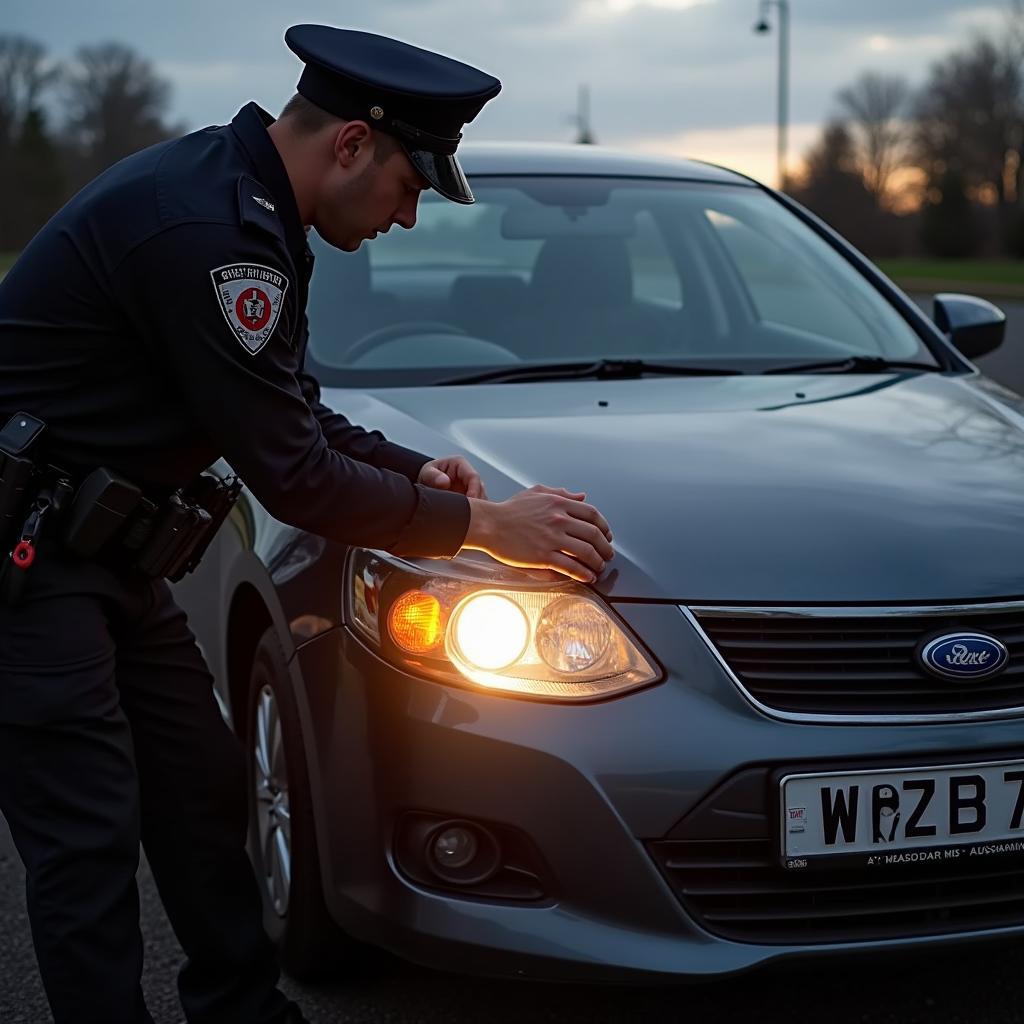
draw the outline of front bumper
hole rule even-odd
[[[334,917],[348,933],[429,966],[484,974],[576,980],[662,980],[727,974],[782,958],[947,942],[1024,932],[1024,924],[902,937],[851,941],[733,941],[706,930],[684,904],[657,862],[655,843],[676,836],[684,818],[729,778],[746,769],[836,764],[979,761],[1020,746],[1020,721],[870,726],[791,723],[768,718],[749,705],[676,606],[627,603],[615,609],[661,663],[667,676],[661,684],[603,703],[581,706],[541,704],[423,681],[394,670],[342,629],[321,636],[299,648],[304,726],[327,902]],[[543,860],[545,896],[532,902],[469,898],[410,879],[395,862],[395,828],[409,810],[504,825],[527,835]]]

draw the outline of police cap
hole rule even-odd
[[[464,63],[393,39],[366,32],[305,24],[290,27],[285,34],[286,45],[305,63],[296,91],[318,107],[345,120],[365,120],[375,128],[397,137],[414,165],[440,194],[456,202],[469,204],[475,200],[455,155],[464,123],[472,121],[486,102],[498,94],[502,85],[496,78]]]

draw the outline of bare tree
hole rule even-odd
[[[880,206],[886,206],[893,173],[904,163],[906,156],[906,127],[901,119],[908,106],[910,87],[905,78],[866,71],[850,86],[840,91],[837,97],[841,108],[848,117],[857,142],[859,161],[865,183]]]
[[[1001,208],[1008,203],[1007,181],[1020,162],[1020,126],[1024,111],[1024,67],[1007,46],[979,36],[969,47],[955,52],[933,66],[929,79],[919,95],[916,107],[915,147],[917,159],[931,183],[938,183],[949,170],[960,176],[969,190],[991,190]]]
[[[869,252],[877,248],[879,211],[866,184],[859,164],[856,146],[848,122],[834,119],[825,126],[817,142],[806,154],[803,178],[790,189],[794,197],[843,234],[859,248]]]
[[[1006,22],[1006,45],[1010,61],[1016,65],[1019,71],[1024,67],[1024,0],[1010,0]],[[1018,221],[1021,221],[1020,211],[1024,208],[1024,117],[1018,123],[1013,151],[1016,155],[1016,172],[1014,178],[1015,199],[1018,206]],[[1022,236],[1016,248],[1023,254],[1022,245],[1024,241],[1024,223],[1018,223],[1018,234]],[[1024,108],[1024,96],[1020,105]]]
[[[1009,0],[1006,16],[1007,41],[1012,51],[1016,53],[1019,59],[1024,56],[1024,0]]]
[[[163,121],[170,97],[170,85],[156,74],[150,62],[122,44],[110,42],[79,49],[67,78],[68,112],[66,131],[68,140],[83,158],[81,172],[87,180],[126,155],[167,138],[175,133]]]
[[[18,35],[0,35],[0,150],[7,149],[16,139],[31,113],[38,110],[42,94],[57,78],[60,69],[47,61],[45,48],[34,40]]]
[[[19,35],[0,35],[0,194],[5,198],[0,204],[0,250],[18,250],[61,203],[63,196],[63,184],[57,156],[47,132],[44,104],[45,94],[59,76],[59,66],[47,60],[45,48],[34,40]]]

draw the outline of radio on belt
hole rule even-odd
[[[45,428],[45,424],[40,420],[26,413],[19,412],[12,416],[0,432],[0,548],[6,553],[11,539],[22,521],[28,496],[27,490],[32,478],[34,462],[26,455]]]

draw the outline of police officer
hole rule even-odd
[[[83,481],[108,472],[138,489],[151,512],[164,508],[207,466],[223,455],[274,517],[331,539],[411,555],[450,557],[465,546],[484,550],[509,564],[546,569],[591,581],[612,555],[608,523],[579,493],[538,486],[499,503],[488,501],[475,469],[461,456],[432,459],[361,428],[321,403],[316,382],[303,371],[306,296],[313,260],[305,238],[309,227],[346,251],[392,226],[414,227],[419,193],[429,186],[459,204],[473,199],[455,155],[462,129],[501,88],[496,79],[462,63],[377,35],[302,24],[287,30],[286,42],[305,64],[293,99],[277,121],[251,103],[234,120],[140,152],[109,169],[70,201],[34,238],[0,286],[0,425],[19,410],[45,423],[32,458],[65,474],[77,502],[36,516],[6,574],[19,581],[18,598],[0,606],[0,804],[27,872],[27,900],[38,963],[55,1019],[83,1024],[150,1021],[140,989],[141,955],[135,876],[141,839],[169,918],[188,958],[178,977],[181,1000],[189,1022],[262,1024],[303,1018],[278,990],[275,955],[261,927],[260,898],[244,849],[246,821],[243,756],[215,707],[210,674],[164,576],[130,551],[123,527],[88,556],[71,543],[65,508],[109,515],[112,501],[85,502]]]

